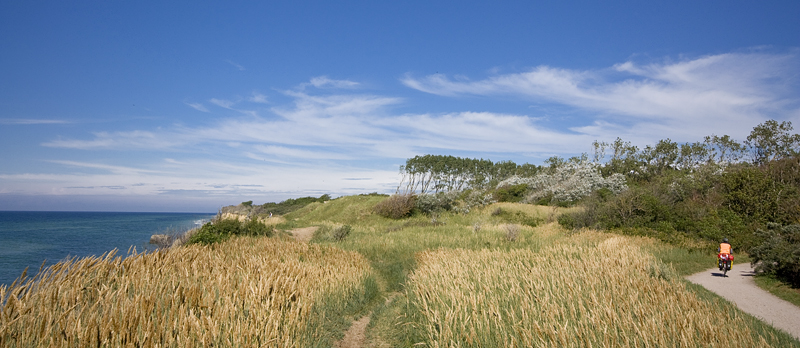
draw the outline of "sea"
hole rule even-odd
[[[211,220],[215,214],[199,213],[143,213],[121,212],[37,212],[0,211],[0,284],[11,285],[27,267],[29,278],[36,274],[44,261],[46,267],[65,259],[75,257],[98,256],[115,249],[118,256],[127,256],[129,248],[135,247],[138,252],[156,249],[148,243],[152,234],[172,234],[181,233]]]

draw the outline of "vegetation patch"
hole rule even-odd
[[[755,235],[765,242],[750,249],[750,255],[755,266],[756,271],[775,276],[788,282],[795,288],[800,288],[800,225],[781,226],[781,224],[768,224],[767,230],[758,230]]]
[[[315,232],[313,238],[318,241],[330,241],[339,242],[344,240],[349,235],[352,230],[352,225],[343,224],[327,225],[327,224],[318,228]]]
[[[235,214],[252,218],[257,217],[267,217],[271,214],[278,215],[284,215],[302,208],[313,203],[320,202],[320,203],[331,200],[330,195],[326,194],[319,197],[307,197],[288,199],[278,203],[270,202],[259,205],[253,205],[253,201],[247,201],[235,206],[228,206],[224,207],[219,211],[220,215],[227,214]]]
[[[518,210],[512,210],[504,209],[499,207],[494,209],[491,215],[499,218],[506,222],[515,223],[532,227],[536,227],[545,220],[541,218],[536,216],[530,216],[523,212]]]
[[[412,195],[393,195],[374,206],[374,212],[379,215],[387,218],[396,219],[400,219],[411,215],[415,206],[416,196]]]
[[[268,225],[258,220],[247,220],[243,222],[238,220],[230,219],[223,219],[213,221],[205,224],[197,231],[192,234],[188,239],[187,244],[194,244],[198,243],[207,245],[224,241],[233,236],[246,235],[271,237],[275,233],[274,226]]]

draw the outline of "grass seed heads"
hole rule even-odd
[[[418,257],[419,266],[410,277],[406,290],[408,327],[415,327],[426,346],[451,347],[574,347],[600,346],[629,347],[649,346],[653,347],[704,346],[749,347],[767,346],[760,337],[749,330],[742,317],[735,314],[719,326],[719,309],[688,291],[672,271],[636,246],[631,237],[607,237],[599,242],[592,233],[589,242],[563,243],[548,247],[538,252],[522,249],[508,251],[448,249],[421,252]]]
[[[314,321],[332,315],[340,315],[350,301],[366,301],[364,284],[371,281],[368,261],[356,253],[290,241],[251,237],[237,237],[213,247],[198,245],[166,249],[151,253],[130,255],[126,258],[116,257],[114,253],[63,262],[46,269],[34,278],[11,287],[0,287],[0,345],[7,347],[50,346],[59,347],[108,346],[252,346],[283,347],[327,344],[313,341],[321,337],[313,331],[321,325]]]

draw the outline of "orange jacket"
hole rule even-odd
[[[728,243],[721,243],[719,247],[719,253],[722,254],[731,254],[732,249],[730,244]]]

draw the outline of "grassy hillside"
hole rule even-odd
[[[4,303],[0,317],[0,346],[83,346],[92,345],[185,346],[189,345],[326,347],[342,336],[349,318],[373,312],[367,336],[375,347],[453,346],[475,347],[540,346],[593,346],[800,347],[800,343],[741,312],[727,302],[683,280],[681,276],[708,268],[716,262],[712,252],[688,251],[651,238],[619,235],[591,230],[572,231],[564,229],[554,220],[564,213],[574,213],[581,208],[559,208],[510,203],[497,203],[472,209],[468,214],[444,212],[393,220],[373,214],[373,206],[388,198],[379,196],[353,196],[312,203],[285,215],[276,229],[322,226],[309,244],[284,239],[282,232],[272,237],[237,237],[209,246],[191,245],[122,259],[109,257],[80,260],[54,266],[34,281],[0,290]],[[326,235],[349,225],[342,241]],[[720,313],[730,314],[724,325],[720,325]]]

